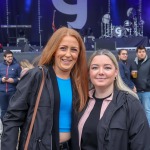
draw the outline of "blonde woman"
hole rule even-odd
[[[27,71],[34,68],[34,66],[26,59],[22,59],[24,60],[20,61],[20,65],[22,69],[21,73],[20,74],[20,78],[24,76]]]
[[[79,145],[82,150],[150,150],[150,146],[149,142],[150,136],[150,130],[147,119],[145,113],[135,92],[134,92],[129,88],[125,85],[120,76],[118,64],[116,58],[110,51],[107,50],[95,51],[89,60],[89,76],[91,84],[91,89],[89,92],[89,101],[87,102],[87,106],[81,114],[80,120],[78,125],[79,133]]]

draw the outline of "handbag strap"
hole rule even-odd
[[[43,67],[39,67],[42,69],[42,79],[39,91],[36,101],[36,104],[35,105],[33,114],[31,122],[28,133],[27,138],[25,144],[24,150],[27,150],[28,148],[29,143],[31,135],[31,134],[34,124],[37,112],[38,107],[40,100],[41,95],[43,88],[45,80],[44,71]]]

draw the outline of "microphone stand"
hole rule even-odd
[[[9,16],[10,12],[8,10],[8,0],[6,0],[6,15],[7,29],[7,47],[9,47],[9,26],[8,28],[9,24]]]
[[[41,35],[42,37],[41,32],[42,32],[41,27],[41,17],[42,19],[40,8],[40,0],[38,0],[38,21],[39,25],[38,23],[39,35],[39,40],[40,50],[42,46],[42,40],[40,39],[42,39]]]

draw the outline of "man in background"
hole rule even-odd
[[[9,102],[10,99],[15,92],[16,90],[16,86],[19,80],[20,76],[21,68],[19,64],[15,61],[13,59],[13,53],[10,51],[8,50],[4,52],[4,62],[0,63],[0,98],[1,114],[1,118],[3,122],[3,117],[7,110],[7,109]]]
[[[127,86],[135,92],[136,92],[136,88],[134,84],[131,79],[130,66],[128,63],[128,50],[126,49],[120,49],[118,52],[118,57],[119,61],[118,61],[120,73],[122,79]]]
[[[141,102],[143,106],[150,126],[150,58],[148,57],[146,48],[143,46],[138,46],[136,50],[136,57],[134,61],[131,66],[131,72],[132,78],[137,90],[137,93]]]

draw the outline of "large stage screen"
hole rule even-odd
[[[53,30],[58,28],[62,26],[67,26],[75,29],[79,31],[83,37],[86,36],[91,35],[97,38],[117,38],[130,37],[145,36],[150,37],[150,29],[149,31],[150,23],[150,16],[149,18],[150,10],[150,0],[87,0],[0,0],[0,42],[5,45],[9,42],[15,45],[16,41],[16,38],[24,36],[31,44],[44,45],[53,32]]]

